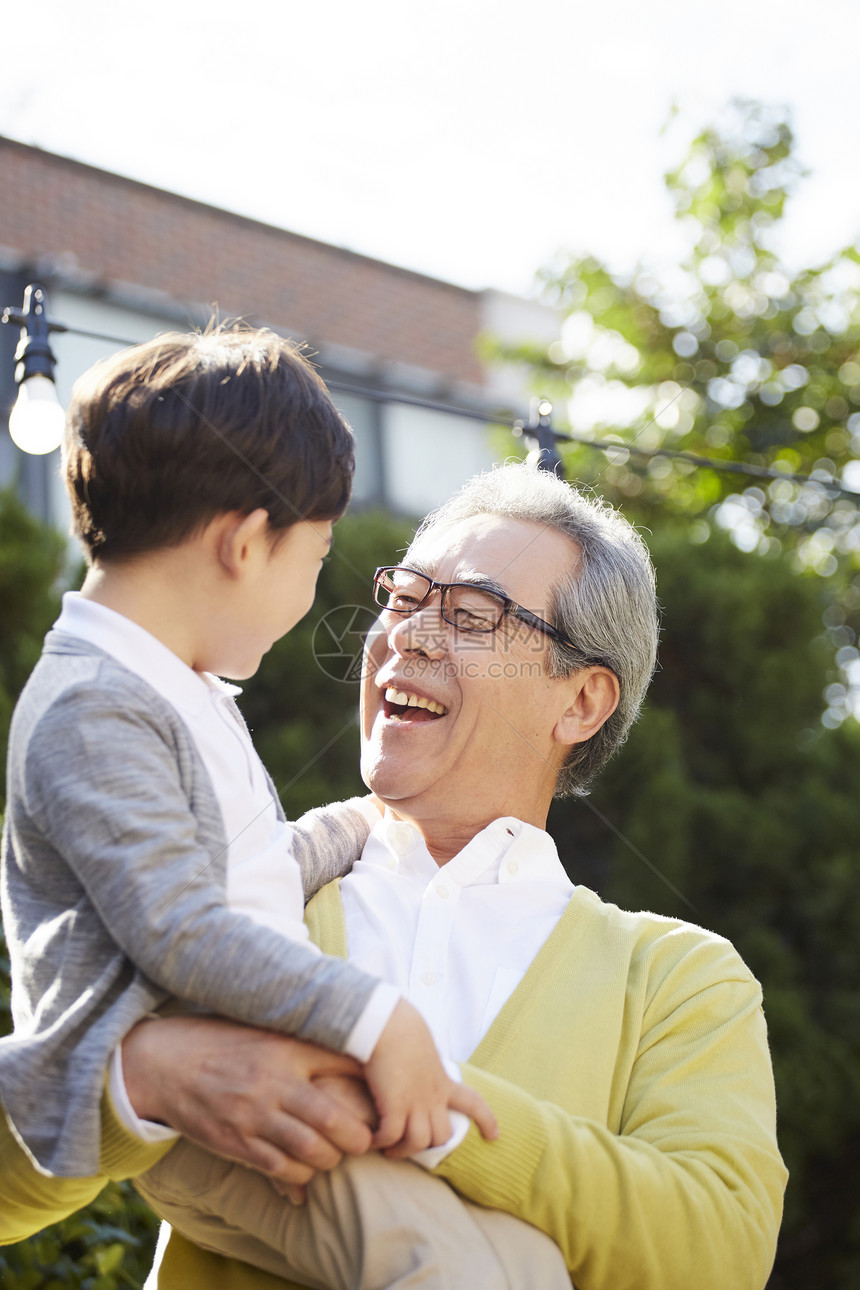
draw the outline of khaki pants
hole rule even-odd
[[[316,1290],[403,1290],[418,1286],[431,1290],[570,1290],[570,1279],[557,1245],[535,1228],[510,1215],[463,1201],[444,1181],[408,1162],[387,1160],[376,1154],[344,1160],[333,1172],[317,1174],[309,1186],[307,1204],[296,1207],[275,1191],[263,1176],[181,1141],[157,1165],[135,1183],[153,1209],[186,1237],[206,1249],[236,1258]]]

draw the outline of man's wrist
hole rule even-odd
[[[108,1085],[108,1092],[115,1114],[121,1125],[140,1141],[150,1144],[174,1139],[179,1136],[174,1130],[163,1124],[141,1118],[134,1109],[126,1087],[121,1043],[114,1050],[109,1068]]]

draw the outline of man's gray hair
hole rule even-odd
[[[588,496],[549,473],[526,463],[510,463],[475,476],[422,522],[409,549],[431,531],[486,513],[538,524],[565,534],[579,547],[580,559],[574,568],[561,571],[552,593],[550,619],[577,647],[576,652],[549,637],[547,671],[553,677],[565,676],[588,662],[598,661],[613,671],[620,682],[620,700],[614,713],[588,741],[573,747],[559,775],[555,796],[585,793],[594,775],[625,740],[639,711],[655,667],[658,629],[658,619],[654,572],[647,547],[633,526],[617,511],[597,496]]]

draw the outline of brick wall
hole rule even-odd
[[[115,282],[132,283],[192,304],[217,304],[222,315],[241,315],[307,338],[313,344],[335,344],[362,351],[380,359],[435,371],[445,380],[482,384],[482,372],[473,348],[481,323],[479,294],[321,243],[33,148],[0,138],[0,243],[33,265],[47,256],[65,257],[97,287]]]

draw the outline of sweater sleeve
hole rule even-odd
[[[107,1088],[106,1080],[101,1102],[101,1149],[98,1176],[73,1178],[52,1176],[38,1170],[13,1133],[0,1106],[0,1246],[16,1243],[67,1217],[94,1200],[110,1179],[124,1179],[151,1168],[173,1144],[145,1145],[126,1132],[116,1116]]]
[[[305,897],[308,901],[324,886],[348,872],[359,858],[372,828],[382,817],[368,797],[356,797],[345,801],[308,811],[291,825],[293,832],[293,854],[301,869]]]
[[[648,1008],[629,1078],[619,1133],[539,1099],[508,1081],[468,1063],[463,1066],[464,1079],[484,1097],[499,1118],[499,1141],[486,1144],[472,1126],[464,1143],[437,1170],[471,1200],[515,1214],[545,1231],[561,1248],[577,1290],[725,1290],[762,1290],[772,1266],[786,1174],[776,1147],[773,1083],[758,984],[748,978],[716,981],[682,999],[670,987]]]
[[[343,1048],[379,982],[344,962],[322,956],[308,943],[294,942],[229,907],[225,888],[222,826],[213,797],[208,831],[191,808],[186,786],[194,776],[193,759],[144,703],[109,705],[80,685],[65,692],[42,718],[29,740],[27,763],[27,818],[50,848],[43,871],[31,879],[37,888],[26,916],[44,927],[49,910],[73,910],[85,899],[94,907],[107,935],[154,985],[181,999],[227,1017],[287,1033],[339,1050]],[[77,943],[70,937],[65,955],[79,953],[97,960],[105,952],[101,945]]]

